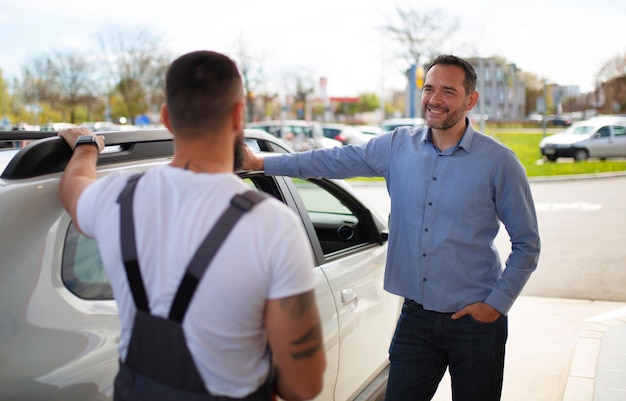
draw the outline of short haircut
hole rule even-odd
[[[225,123],[230,116],[230,110],[243,96],[243,87],[240,74],[236,65],[230,58],[217,52],[209,51],[195,51],[183,55],[172,62],[167,71],[165,84],[166,92],[166,99],[172,130],[188,137],[195,137],[205,130],[219,128]]]
[[[475,91],[477,79],[477,75],[475,69],[470,63],[465,60],[455,56],[451,55],[438,55],[434,60],[430,66],[429,66],[427,71],[437,64],[453,66],[457,66],[463,69],[465,74],[464,87],[467,95],[468,95]]]

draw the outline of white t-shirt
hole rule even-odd
[[[224,242],[198,286],[183,322],[188,347],[209,391],[215,395],[243,397],[255,390],[265,381],[270,367],[263,318],[266,300],[282,298],[314,289],[312,251],[299,217],[277,199],[269,197],[242,217]],[[137,184],[133,207],[138,259],[152,315],[166,317],[187,265],[203,239],[229,204],[233,195],[244,192],[251,188],[234,174],[202,174],[168,166],[160,166],[147,171]],[[97,181],[86,189],[79,199],[77,210],[78,224],[83,232],[97,240],[101,256],[109,277],[118,306],[122,329],[119,351],[121,359],[125,358],[136,310],[121,257],[118,196],[126,183],[130,173],[115,173]]]

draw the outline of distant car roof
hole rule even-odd
[[[316,123],[311,121],[301,120],[268,120],[264,121],[261,121],[249,123],[246,126],[251,128],[260,126],[279,125],[292,125],[309,126]]]
[[[400,126],[410,126],[415,127],[419,126],[426,125],[426,121],[422,118],[393,118],[391,119],[387,119],[382,121],[381,126],[385,131],[390,131]]]

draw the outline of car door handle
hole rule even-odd
[[[352,312],[357,308],[358,304],[358,297],[355,291],[351,288],[344,288],[341,292],[341,300],[347,312]]]

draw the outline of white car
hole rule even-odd
[[[382,128],[382,127],[374,125],[356,125],[355,127],[365,134],[374,136],[382,134],[385,132]]]
[[[350,125],[338,123],[320,123],[324,134],[328,138],[340,141],[344,145],[359,145],[367,143],[373,136],[364,133],[358,129]]]
[[[578,122],[571,125],[565,131],[545,137],[541,140],[540,145],[541,154],[551,161],[555,161],[561,157],[568,157],[578,161],[586,160],[590,157],[603,159],[619,157],[626,157],[626,117],[601,116]]]
[[[386,119],[381,122],[381,128],[386,132],[391,131],[400,126],[406,126],[417,127],[421,126],[426,125],[426,121],[422,118],[392,118],[390,119]]]
[[[329,148],[342,146],[341,142],[333,139],[325,137],[322,128],[319,123],[311,122],[303,120],[269,120],[267,121],[256,122],[247,124],[245,128],[259,129],[263,130],[282,140],[294,151],[304,151],[312,149]]]
[[[120,329],[116,304],[95,241],[80,234],[59,201],[58,186],[62,172],[72,153],[64,140],[52,132],[50,137],[31,142],[21,149],[0,149],[0,212],[1,230],[0,253],[2,260],[0,268],[0,400],[110,401],[112,397],[114,378],[118,370],[117,346]],[[314,271],[317,301],[322,321],[327,364],[322,393],[315,399],[322,401],[375,400],[385,391],[388,368],[388,350],[402,305],[402,299],[383,290],[383,279],[387,252],[387,224],[344,181],[321,179],[294,179],[282,176],[270,177],[258,171],[238,174],[246,183],[281,200],[297,214],[306,230],[316,264]],[[105,132],[107,148],[99,155],[97,171],[100,177],[122,170],[140,172],[171,160],[173,145],[171,134],[165,130]],[[250,148],[263,155],[290,152],[279,140],[265,132],[245,130],[245,140]],[[42,138],[43,132],[19,132],[21,138]],[[15,133],[1,132],[0,140],[10,140]]]

